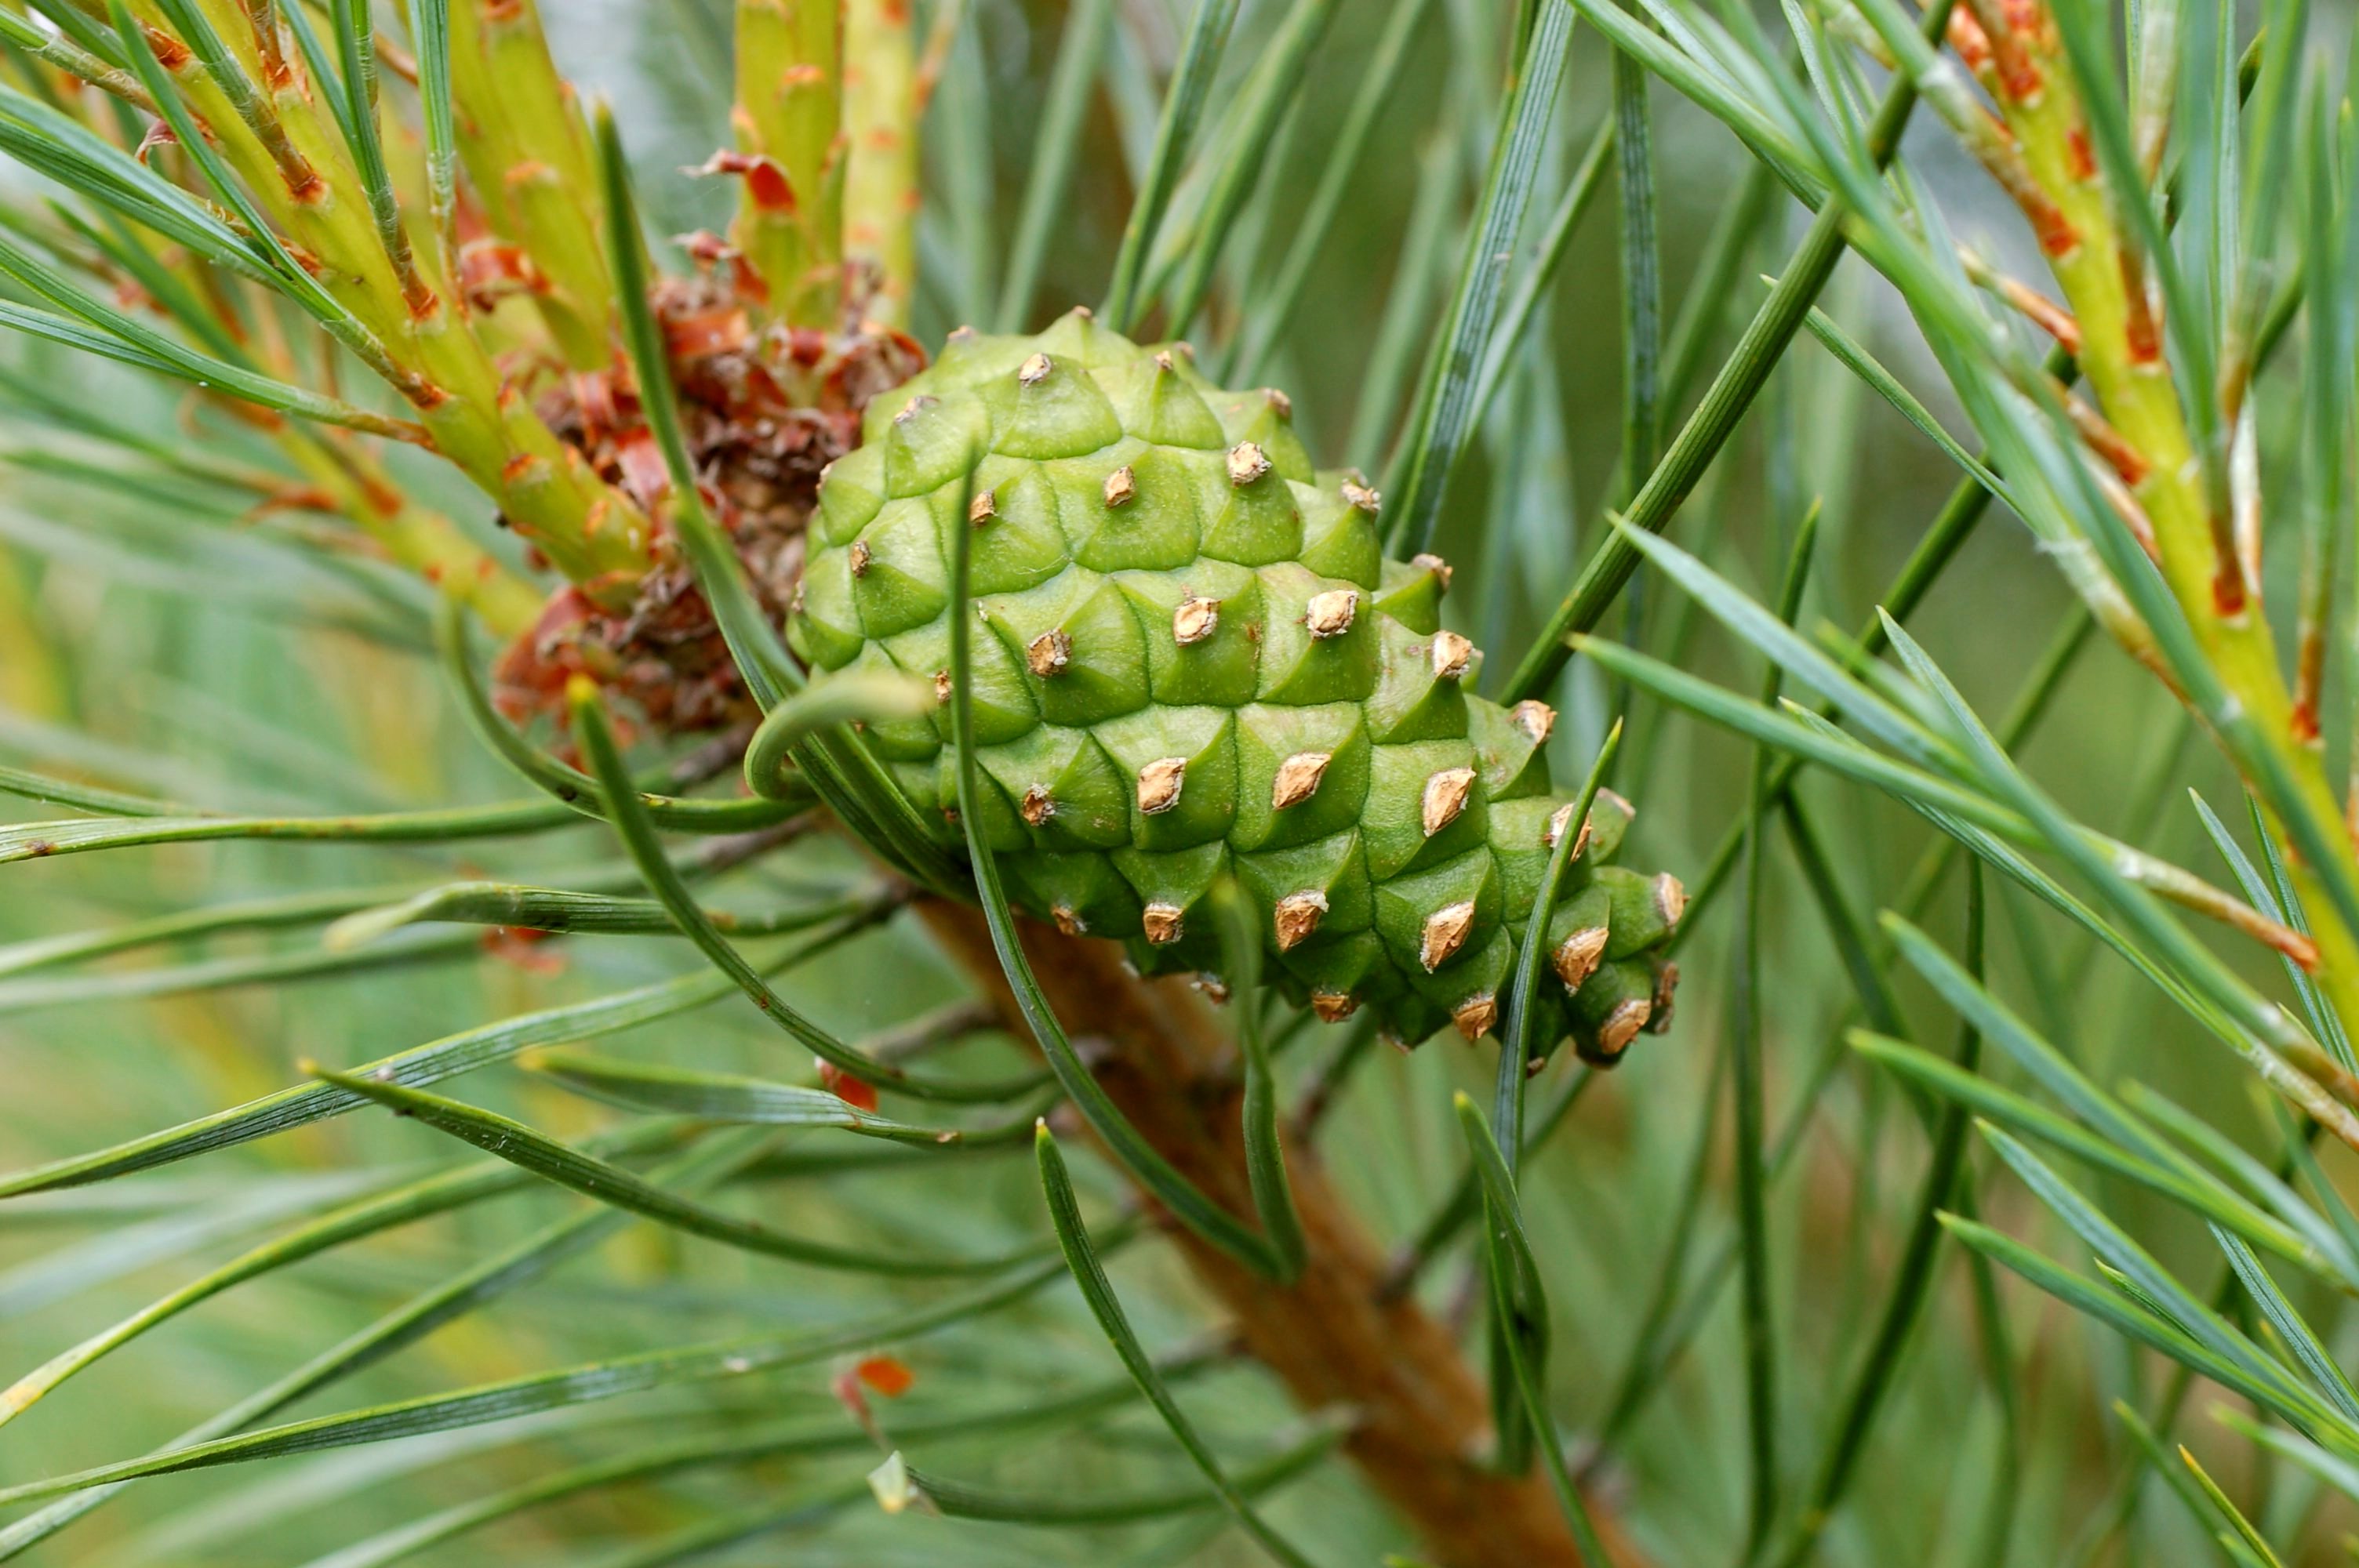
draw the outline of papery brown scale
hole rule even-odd
[[[732,306],[667,317],[663,323],[668,349],[674,358],[690,358],[742,351],[753,338],[749,319],[742,308]]]
[[[546,293],[549,285],[521,247],[484,240],[462,244],[459,256],[460,285],[464,297],[473,309],[486,313],[495,308],[500,299],[520,293]]]

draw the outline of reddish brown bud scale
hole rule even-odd
[[[2223,620],[2237,620],[2245,613],[2248,600],[2247,588],[2241,565],[2232,546],[2218,550],[2212,587],[2213,611]]]
[[[2162,350],[2160,335],[2148,297],[2143,269],[2136,254],[2125,246],[2119,249],[2118,255],[2125,298],[2125,339],[2127,354],[2133,363],[2146,367],[2160,363]]]
[[[1993,52],[1988,37],[1967,7],[1957,5],[1950,13],[1946,31],[1948,40],[1967,69],[1978,78],[1987,78],[1993,68]]]
[[[697,172],[707,175],[732,174],[743,177],[749,198],[756,209],[764,212],[786,215],[795,212],[798,200],[784,169],[768,156],[723,149],[716,152]],[[516,180],[518,170],[510,170],[508,179]]]
[[[2067,141],[2071,172],[2075,179],[2083,182],[2093,179],[2097,174],[2097,167],[2092,145],[2085,126],[2076,124],[2069,133]]]

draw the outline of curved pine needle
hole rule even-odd
[[[176,911],[152,918],[88,930],[65,933],[0,946],[0,979],[152,946],[239,930],[267,930],[328,920],[415,895],[415,884],[390,884],[234,901]]]
[[[459,600],[446,597],[438,608],[435,640],[448,677],[462,697],[462,710],[480,740],[516,773],[583,816],[597,818],[606,816],[605,794],[597,780],[538,749],[498,710],[477,676],[466,645],[466,608]],[[658,827],[676,831],[726,833],[774,826],[812,802],[807,793],[782,786],[753,799],[716,800],[688,799],[638,791],[640,802]]]
[[[455,233],[457,153],[456,115],[452,93],[449,0],[412,0],[409,10],[412,40],[417,55],[430,214],[440,250],[444,276],[456,277],[458,244]]]
[[[625,340],[639,392],[642,413],[668,466],[671,518],[700,589],[704,594],[746,689],[766,713],[804,685],[802,675],[755,597],[735,550],[706,509],[681,426],[665,341],[648,297],[648,265],[628,170],[609,103],[600,103],[592,118],[607,219],[608,243]],[[841,730],[824,741],[806,744],[800,759],[805,775],[832,809],[915,881],[941,891],[959,885],[958,874],[901,790],[856,734]]]
[[[1525,1140],[1526,1087],[1531,1070],[1539,1065],[1536,1000],[1551,918],[1571,861],[1587,838],[1588,816],[1619,747],[1624,726],[1618,716],[1608,732],[1553,846],[1533,906],[1510,986],[1507,1030],[1500,1044],[1492,1110],[1492,1134],[1512,1175]],[[1514,1473],[1528,1467],[1530,1429],[1516,1390],[1516,1367],[1526,1360],[1540,1363],[1545,1346],[1541,1337],[1510,1354],[1501,1339],[1519,1331],[1512,1303],[1501,1295],[1509,1282],[1495,1267],[1489,1271],[1494,1333],[1492,1403],[1501,1465]]]
[[[1478,1174],[1469,1162],[1448,1195],[1387,1263],[1380,1297],[1387,1301],[1407,1295],[1441,1252],[1481,1212],[1482,1195]],[[1543,1148],[1587,1091],[1598,1081],[1598,1070],[1583,1065],[1549,1104],[1528,1118],[1520,1156],[1527,1160]]]
[[[1782,1568],[1799,1568],[1812,1556],[1854,1474],[1932,1284],[1944,1210],[1960,1207],[1974,1190],[1964,1165],[1969,1127],[1965,1105],[1953,1099],[1942,1107],[1912,1221],[1874,1332],[1822,1445],[1805,1503],[1776,1563]],[[1968,871],[1965,946],[1967,970],[1979,981],[1984,963],[1984,904],[1979,866]],[[1970,1020],[1962,1025],[1951,1064],[1960,1074],[1973,1075],[1980,1062],[1981,1036]]]
[[[549,1225],[407,1300],[351,1335],[183,1433],[147,1458],[224,1439],[394,1354],[436,1330],[539,1278],[555,1266],[622,1229],[632,1217],[603,1206],[585,1205],[578,1213]],[[8,1561],[96,1509],[136,1477],[127,1476],[72,1489],[60,1500],[0,1529],[0,1561]],[[691,1190],[732,1174],[747,1163],[739,1152],[707,1147],[669,1162],[653,1173],[655,1180]]]
[[[1082,132],[1114,11],[1114,0],[1081,0],[1067,12],[1048,90],[996,311],[996,330],[1006,332],[1021,331],[1038,284],[1039,275],[1049,243],[1068,215],[1064,211],[1077,155],[1083,142]]]
[[[270,286],[306,311],[342,344],[398,392],[416,400],[428,395],[421,379],[393,362],[382,343],[288,251],[266,218],[214,149],[156,56],[153,44],[123,0],[107,0],[107,15],[120,44],[184,151],[220,199],[240,221],[248,254],[264,268]],[[234,98],[255,92],[202,14],[188,0],[157,0],[158,5],[185,45],[195,51],[223,92]]]
[[[1523,1228],[1512,1176],[1481,1110],[1462,1091],[1454,1097],[1453,1107],[1483,1189],[1491,1267],[1496,1285],[1493,1294],[1494,1311],[1504,1319],[1512,1303],[1516,1314],[1544,1326],[1548,1310],[1541,1276]],[[1522,1325],[1502,1320],[1500,1335],[1530,1428],[1536,1433],[1549,1481],[1585,1563],[1610,1563],[1568,1465],[1552,1416],[1548,1412],[1539,1368],[1529,1353],[1527,1334]]]
[[[404,927],[421,923],[459,923],[554,934],[679,935],[679,929],[658,900],[618,897],[588,891],[490,882],[458,882],[429,889],[408,899],[364,909],[336,922],[322,934],[322,946],[338,952],[363,948]],[[898,902],[899,891],[887,889],[804,906],[752,914],[706,912],[714,928],[742,938],[797,933],[858,912],[877,899]]]
[[[1658,533],[1668,524],[1742,420],[1845,251],[1843,202],[1830,199],[1697,406],[1638,489],[1625,514],[1634,527]],[[1555,677],[1573,651],[1568,638],[1595,627],[1639,563],[1629,534],[1616,530],[1603,537],[1538,638],[1512,672],[1504,700],[1537,697]],[[1892,80],[1867,135],[1868,148],[1879,166],[1890,158],[1917,103],[1915,84],[1904,73]],[[1936,0],[1923,21],[1929,37],[1940,37],[1951,7],[1951,0]],[[1612,8],[1582,0],[1584,10],[1605,27]]]
[[[913,1466],[906,1466],[908,1483],[949,1517],[1020,1524],[1034,1528],[1081,1528],[1136,1523],[1223,1507],[1223,1499],[1215,1492],[1195,1487],[1079,1497],[1068,1492],[1011,1492],[955,1481]],[[1229,1479],[1238,1496],[1254,1499],[1278,1488],[1314,1467],[1335,1449],[1344,1433],[1332,1422],[1323,1430],[1272,1456],[1237,1470]]]
[[[183,995],[262,984],[277,986],[361,974],[473,959],[484,952],[480,936],[471,933],[411,933],[407,937],[360,952],[310,946],[251,956],[223,957],[127,970],[19,979],[0,985],[0,1017],[15,1016],[53,1007]]]
[[[1582,787],[1565,817],[1546,869],[1511,984],[1505,1051],[1507,1060],[1516,1065],[1513,1116],[1495,1119],[1495,1137],[1502,1139],[1501,1149],[1517,1152],[1505,1156],[1512,1173],[1523,1145],[1522,1084],[1546,1044],[1537,1033],[1541,1010],[1533,1004],[1541,981],[1548,926],[1571,861],[1585,838],[1590,812],[1618,752],[1625,724],[1618,715],[1606,733]],[[1500,1076],[1503,1090],[1511,1076],[1503,1066]]]
[[[671,1016],[718,1000],[734,988],[727,976],[701,972],[581,1002],[531,1011],[457,1033],[353,1067],[373,1080],[418,1087],[506,1061],[531,1047],[580,1041]],[[365,1106],[366,1098],[316,1081],[285,1088],[212,1114],[87,1153],[0,1175],[0,1199],[107,1180],[292,1130]],[[810,935],[762,967],[769,974],[811,959],[875,923],[864,915]]]
[[[1497,393],[1528,343],[1531,324],[1602,182],[1606,159],[1615,146],[1616,124],[1608,117],[1595,133],[1540,238],[1536,257],[1518,282],[1492,334],[1471,402],[1468,418],[1469,427],[1479,429]]]
[[[1037,1075],[1007,1082],[968,1084],[914,1075],[900,1067],[869,1059],[825,1031],[785,1000],[719,931],[695,903],[684,880],[664,853],[651,823],[627,787],[628,777],[594,687],[578,677],[570,694],[575,731],[610,804],[613,825],[652,892],[684,935],[777,1026],[809,1051],[865,1084],[919,1098],[971,1103],[1002,1101],[1030,1093],[1045,1080]]]
[[[532,1181],[532,1173],[509,1163],[486,1160],[437,1173],[362,1197],[256,1247],[65,1349],[0,1390],[0,1425],[5,1425],[65,1381],[131,1341],[204,1301],[247,1281],[304,1260],[402,1226],[473,1205],[519,1189]],[[601,1154],[619,1156],[679,1141],[686,1130],[677,1122],[643,1124],[591,1142]]]
[[[680,420],[667,349],[648,302],[649,269],[635,197],[610,103],[599,102],[592,114],[608,221],[608,256],[614,274],[625,339],[645,419],[669,472],[670,516],[701,590],[704,593],[748,691],[765,711],[802,684],[802,676],[755,598],[734,550],[705,507]]]
[[[796,1128],[834,1128],[896,1142],[943,1148],[1016,1141],[1028,1132],[1039,1111],[1028,1112],[1004,1124],[976,1129],[909,1125],[861,1109],[832,1092],[754,1077],[629,1061],[560,1049],[530,1052],[518,1062],[521,1066],[580,1095],[635,1110],[667,1113],[721,1122]]]
[[[58,855],[149,845],[244,839],[363,843],[434,843],[541,833],[574,824],[578,814],[561,805],[534,801],[368,815],[299,817],[173,816],[65,819],[0,827],[0,865]]]
[[[845,671],[820,677],[769,709],[745,752],[744,773],[748,786],[758,796],[792,800],[801,795],[784,768],[793,752],[821,733],[852,722],[926,718],[939,706],[930,687],[918,678],[878,671]]]
[[[1393,104],[1395,87],[1419,27],[1433,0],[1396,0],[1345,116],[1325,154],[1319,184],[1292,227],[1293,238],[1271,287],[1259,291],[1225,373],[1218,379],[1223,385],[1249,385],[1257,382],[1286,330],[1314,271],[1328,258],[1327,240],[1371,135],[1384,111]]]
[[[1386,490],[1397,509],[1386,525],[1387,548],[1403,557],[1430,548],[1444,493],[1463,445],[1473,430],[1473,401],[1492,337],[1514,241],[1528,206],[1567,59],[1575,15],[1568,0],[1538,0],[1538,13],[1518,58],[1510,89],[1502,102],[1497,140],[1441,336],[1403,446],[1387,470]]]
[[[315,84],[326,91],[340,89],[345,104],[341,122],[383,247],[416,312],[434,297],[418,273],[387,166],[378,124],[377,74],[374,30],[367,6],[353,0],[331,0],[331,20],[337,45],[341,81]]]
[[[1146,1139],[1100,1085],[1074,1049],[1025,955],[993,852],[984,834],[972,699],[971,529],[951,529],[950,626],[951,704],[957,798],[976,892],[1002,972],[1058,1083],[1116,1161],[1181,1223],[1204,1240],[1266,1277],[1277,1277],[1285,1267],[1271,1245],[1203,1192]]]
[[[1034,1142],[1043,1191],[1065,1263],[1088,1306],[1141,1392],[1206,1479],[1220,1502],[1264,1551],[1285,1568],[1312,1568],[1299,1552],[1272,1530],[1232,1481],[1171,1395],[1158,1368],[1138,1340],[1103,1268],[1097,1249],[1082,1220],[1063,1158],[1045,1121],[1038,1123]]]
[[[1256,64],[1234,112],[1236,125],[1221,163],[1210,178],[1183,265],[1167,308],[1165,333],[1175,338],[1187,333],[1210,292],[1219,260],[1237,218],[1263,176],[1273,139],[1301,97],[1302,77],[1335,9],[1335,0],[1295,0]]]
[[[869,1449],[873,1440],[867,1433],[839,1422],[821,1425],[805,1421],[663,1444],[571,1467],[427,1515],[311,1561],[303,1568],[386,1568],[419,1552],[539,1506],[625,1483],[662,1477],[699,1469]],[[1134,1385],[1125,1378],[1102,1382],[1062,1395],[968,1413],[895,1422],[893,1436],[896,1442],[929,1441],[1052,1429],[1116,1410],[1136,1396]],[[1159,1362],[1168,1378],[1190,1376],[1213,1364],[1217,1357],[1198,1345]]]
[[[1145,309],[1144,282],[1157,235],[1181,176],[1239,7],[1239,0],[1200,0],[1181,55],[1166,91],[1152,152],[1125,224],[1101,314],[1116,332],[1127,332]]]
[[[1037,1249],[992,1258],[971,1258],[866,1250],[811,1240],[675,1195],[611,1162],[565,1145],[513,1119],[440,1096],[309,1065],[310,1075],[517,1165],[556,1184],[672,1228],[745,1251],[829,1271],[906,1278],[942,1278],[997,1273],[1038,1256]]]
[[[1288,1284],[1299,1276],[1306,1261],[1307,1244],[1292,1194],[1277,1119],[1278,1092],[1260,1006],[1261,942],[1251,901],[1234,878],[1224,878],[1212,892],[1223,961],[1243,1058],[1245,1085],[1241,1112],[1248,1183],[1256,1213],[1278,1268],[1277,1281]]]
[[[183,1444],[149,1455],[0,1488],[0,1507],[157,1476],[461,1429],[686,1383],[740,1377],[821,1362],[837,1356],[921,1336],[1019,1301],[1064,1271],[1061,1260],[1049,1257],[970,1292],[884,1317],[864,1315],[846,1324],[782,1335],[763,1335],[634,1354],[200,1442]]]

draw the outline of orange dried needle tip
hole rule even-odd
[[[897,1399],[908,1391],[915,1382],[915,1373],[906,1363],[893,1356],[880,1355],[863,1358],[854,1368],[855,1377],[871,1390],[887,1399]]]

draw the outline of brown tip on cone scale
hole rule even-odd
[[[1338,589],[1312,595],[1306,607],[1305,623],[1313,640],[1323,640],[1345,634],[1353,624],[1359,595],[1355,589]]]
[[[1051,918],[1060,932],[1070,936],[1084,935],[1087,930],[1086,922],[1073,907],[1065,903],[1059,903],[1051,907]]]
[[[962,324],[946,335],[946,342],[961,343],[973,341],[979,335],[976,329],[970,324]]]
[[[1544,743],[1552,732],[1557,712],[1548,704],[1537,699],[1527,699],[1516,704],[1510,711],[1511,722],[1535,744]]]
[[[1053,362],[1046,353],[1036,352],[1023,362],[1017,372],[1018,384],[1027,387],[1039,384],[1052,373]]]
[[[1137,492],[1135,471],[1130,465],[1125,464],[1115,470],[1104,481],[1102,492],[1104,504],[1110,508],[1121,507],[1136,497]]]
[[[1679,964],[1665,960],[1656,971],[1651,1011],[1647,1025],[1647,1032],[1658,1034],[1668,1033],[1672,1020],[1675,993],[1680,979]]]
[[[1293,411],[1290,397],[1281,390],[1274,387],[1263,389],[1263,394],[1267,405],[1281,420],[1290,420]]]
[[[1688,895],[1682,882],[1669,872],[1661,872],[1656,878],[1653,888],[1653,896],[1658,910],[1668,926],[1676,928],[1684,914]]]
[[[995,491],[986,489],[976,493],[970,502],[967,513],[970,524],[982,525],[996,516]]]
[[[1169,373],[1175,371],[1175,362],[1171,352],[1168,351],[1158,351],[1153,357],[1153,362],[1158,372]]]
[[[1183,789],[1186,765],[1185,758],[1170,757],[1150,762],[1140,769],[1136,780],[1136,798],[1139,810],[1145,815],[1156,815],[1170,810],[1179,803]]]
[[[1611,933],[1605,926],[1596,926],[1573,931],[1559,945],[1552,955],[1553,968],[1569,993],[1576,991],[1584,981],[1593,974],[1602,960]]]
[[[1570,820],[1575,803],[1566,803],[1559,807],[1551,816],[1540,837],[1543,847],[1552,849],[1557,845]],[[1578,860],[1589,842],[1593,824],[1590,818],[1584,817],[1571,853],[1570,860]]]
[[[1463,946],[1474,922],[1476,907],[1473,901],[1461,901],[1435,911],[1426,918],[1420,934],[1419,962],[1428,972],[1432,972],[1454,957]]]
[[[1430,572],[1436,577],[1442,590],[1446,593],[1451,584],[1453,569],[1443,558],[1430,553],[1419,553],[1412,557],[1410,566]]]
[[[1225,1005],[1231,999],[1231,989],[1223,979],[1210,972],[1199,972],[1192,980],[1192,985],[1216,1005]]]
[[[1359,1005],[1357,998],[1348,992],[1321,990],[1311,992],[1310,1002],[1313,1012],[1321,1021],[1330,1023],[1340,1022],[1349,1018],[1356,1011]]]
[[[1636,807],[1629,800],[1609,787],[1601,786],[1597,792],[1598,797],[1610,803],[1620,810],[1626,819],[1635,820]]]
[[[1050,630],[1033,639],[1027,646],[1027,665],[1036,676],[1049,678],[1060,675],[1070,662],[1071,644],[1070,636],[1061,630]]]
[[[1476,651],[1470,640],[1455,633],[1444,630],[1437,633],[1430,646],[1431,669],[1436,679],[1452,681],[1462,678],[1466,672]]]
[[[1085,321],[1093,320],[1094,316],[1093,310],[1085,305],[1076,304],[1068,314]]]
[[[849,555],[850,569],[854,578],[864,577],[872,560],[872,552],[865,541],[856,540],[850,546]]]
[[[1285,895],[1275,905],[1274,923],[1276,944],[1280,952],[1289,951],[1311,935],[1329,909],[1329,901],[1324,893],[1316,890],[1306,890]]]
[[[909,398],[893,416],[893,424],[906,426],[917,418],[921,412],[936,404],[939,400],[927,395],[918,395]]]
[[[1430,838],[1448,827],[1461,816],[1469,799],[1475,779],[1474,770],[1467,767],[1440,770],[1427,778],[1421,798],[1421,823],[1424,835]]]
[[[1036,783],[1027,787],[1019,804],[1019,812],[1024,821],[1034,827],[1042,826],[1055,815],[1056,804],[1047,785]]]
[[[1270,471],[1271,463],[1263,449],[1256,443],[1247,440],[1240,442],[1226,454],[1226,470],[1231,484],[1235,487],[1245,487],[1258,481]]]
[[[1191,596],[1181,602],[1174,611],[1173,631],[1175,641],[1181,646],[1190,646],[1211,636],[1218,627],[1220,600]]]
[[[1150,945],[1164,946],[1178,942],[1182,935],[1184,912],[1177,905],[1158,902],[1147,904],[1143,913],[1143,928],[1146,938]]]
[[[1471,1044],[1479,1040],[1496,1026],[1499,1011],[1495,994],[1488,992],[1479,992],[1461,1001],[1451,1012],[1452,1022],[1463,1038]]]
[[[1381,494],[1374,489],[1352,480],[1344,480],[1341,486],[1341,493],[1347,504],[1362,512],[1373,514],[1379,511],[1381,504]]]
[[[1284,810],[1309,799],[1317,790],[1332,758],[1329,752],[1307,752],[1291,754],[1280,763],[1273,781],[1272,804],[1274,810]]]
[[[951,673],[948,669],[935,671],[932,676],[932,686],[938,706],[949,706],[953,690]]]
[[[1647,1022],[1652,1011],[1652,1004],[1648,1000],[1633,998],[1618,1004],[1598,1031],[1598,1045],[1608,1057],[1618,1057]]]
[[[789,613],[793,615],[800,615],[805,610],[805,581],[798,578],[790,598]]]

